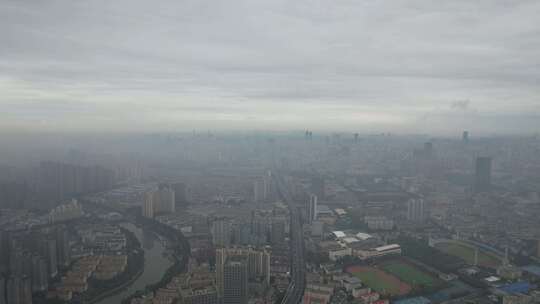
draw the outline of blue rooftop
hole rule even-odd
[[[518,282],[512,284],[504,285],[498,288],[500,290],[507,293],[511,294],[524,293],[528,293],[531,288],[531,284],[527,282]]]

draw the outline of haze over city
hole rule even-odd
[[[540,1],[480,0],[476,1],[364,0],[307,1],[255,0],[72,1],[64,0],[0,0],[0,304],[540,304]]]
[[[529,134],[539,131],[540,36],[538,32],[540,5],[537,1],[456,1],[441,3],[414,1],[167,1],[156,4],[145,1],[7,1],[0,2],[0,106],[1,131],[104,132],[139,132],[201,129],[244,130],[282,130],[311,128],[317,130],[410,133],[450,134],[474,128],[477,134]]]

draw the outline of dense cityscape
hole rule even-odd
[[[0,0],[0,304],[540,304],[540,0],[158,0]]]
[[[536,137],[476,137],[466,131],[454,138],[381,134],[318,134],[310,131],[285,134],[228,135],[200,134],[162,134],[117,139],[114,153],[97,153],[74,149],[61,152],[51,159],[1,168],[0,206],[1,250],[0,304],[57,303],[192,303],[335,303],[537,303],[540,298],[540,196],[540,140]],[[124,152],[135,142],[154,149],[142,156]]]

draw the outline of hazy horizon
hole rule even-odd
[[[463,129],[476,135],[509,134],[536,134],[540,129],[540,18],[540,1],[455,1],[451,3],[420,1],[256,1],[165,1],[160,6],[142,1],[87,2],[57,1],[6,1],[0,3],[0,103],[0,133],[104,133],[222,131],[275,131],[302,130],[459,136]]]

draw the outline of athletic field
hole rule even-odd
[[[411,286],[408,284],[399,280],[399,279],[392,275],[384,271],[377,268],[366,266],[351,266],[347,268],[347,272],[353,275],[358,278],[366,285],[376,291],[384,295],[391,296],[404,295],[408,294],[411,290]]]
[[[401,260],[392,260],[383,263],[380,267],[386,272],[391,274],[395,276],[404,282],[412,286],[424,286],[430,288],[435,287],[440,285],[441,283],[437,278],[430,274],[411,264]]]
[[[436,246],[434,247],[448,254],[458,257],[462,259],[467,263],[473,265],[474,261],[475,250],[473,247],[463,244],[451,242],[434,244]],[[491,254],[481,250],[479,250],[478,258],[478,262],[480,266],[491,268],[495,268],[502,264],[501,259]]]

